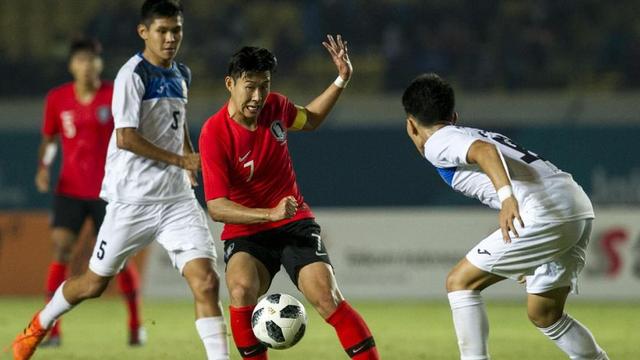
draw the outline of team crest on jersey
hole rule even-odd
[[[107,123],[109,119],[111,114],[110,111],[110,107],[106,105],[104,105],[97,108],[97,118],[99,122],[99,123],[103,124]]]
[[[271,133],[277,141],[281,142],[285,142],[286,140],[286,132],[280,120],[276,120],[272,122],[270,127]]]

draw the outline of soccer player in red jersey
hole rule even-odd
[[[54,197],[52,233],[54,259],[49,268],[46,285],[47,301],[67,277],[68,265],[72,250],[85,219],[89,217],[93,220],[95,229],[99,228],[104,219],[106,202],[99,198],[109,140],[114,128],[111,110],[113,83],[100,80],[102,68],[101,45],[94,39],[82,38],[71,42],[69,57],[69,69],[74,81],[55,88],[49,92],[46,99],[42,132],[42,141],[39,151],[39,164],[35,181],[37,188],[41,193],[49,191],[49,167],[56,153],[58,136],[62,147],[62,165]],[[142,345],[145,335],[140,323],[139,309],[138,274],[135,266],[129,263],[117,277],[118,285],[127,303],[129,314],[129,345]],[[59,346],[61,337],[59,320],[51,330],[48,338],[40,346]]]
[[[339,34],[335,40],[331,35],[323,44],[330,54],[339,72],[338,78],[320,95],[304,107],[295,105],[283,95],[270,92],[272,74],[276,66],[276,58],[265,48],[245,47],[233,55],[225,81],[231,99],[204,124],[199,141],[206,198],[210,217],[225,224],[221,237],[224,242],[227,286],[230,294],[230,319],[232,332],[237,348],[244,359],[258,360],[267,359],[266,347],[257,340],[252,331],[251,316],[259,296],[266,293],[273,278],[282,264],[291,279],[324,319],[335,328],[341,344],[350,357],[358,360],[379,358],[373,337],[362,317],[346,302],[337,286],[330,260],[321,238],[319,225],[314,221],[314,215],[304,200],[297,185],[287,144],[288,130],[314,130],[323,122],[343,91],[352,74],[352,67],[348,55],[346,43]]]

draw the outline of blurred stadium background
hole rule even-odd
[[[349,42],[356,75],[329,120],[314,134],[291,134],[289,143],[303,193],[318,215],[344,293],[361,305],[375,332],[384,359],[455,359],[455,339],[445,304],[444,279],[449,268],[477,241],[497,227],[496,214],[449,190],[429,164],[419,158],[404,132],[404,116],[400,102],[401,89],[419,72],[438,72],[454,84],[462,124],[501,131],[574,175],[593,200],[598,216],[579,296],[571,298],[577,316],[589,325],[613,359],[638,359],[637,334],[640,309],[640,159],[637,147],[640,131],[640,2],[633,0],[616,0],[615,5],[593,0],[541,1],[390,0],[246,1],[185,0],[185,34],[179,60],[190,66],[194,75],[188,115],[193,138],[197,138],[201,124],[227,100],[223,82],[228,57],[243,44],[272,48],[280,62],[272,87],[300,104],[310,99],[333,80],[336,72],[320,43],[327,33],[341,33]],[[68,40],[80,34],[94,35],[104,43],[105,79],[112,79],[120,66],[143,45],[134,32],[141,0],[3,0],[0,4],[0,73],[0,319],[0,340],[4,346],[40,303],[50,252],[48,225],[51,196],[38,194],[33,184],[44,96],[49,89],[70,79],[66,68]],[[166,324],[150,330],[151,344],[164,353],[122,351],[112,358],[174,358],[182,354],[161,348],[173,340],[170,335],[184,327],[179,343],[202,357],[190,317],[189,295],[160,248],[152,247],[137,257],[144,275],[145,322]],[[540,359],[540,347],[548,359],[562,359],[561,354],[528,324],[522,307],[524,292],[520,285],[506,282],[487,291],[493,321],[491,346],[497,358]],[[70,337],[63,353],[43,352],[42,358],[110,359],[110,354],[94,355],[95,346],[109,350],[111,335],[86,340],[86,320],[109,323],[103,314],[121,312],[120,303],[107,299],[69,316],[67,333]],[[317,359],[343,358],[327,327],[313,325],[297,351],[274,354],[273,358],[313,359],[318,347],[330,346]],[[93,245],[89,235],[76,248],[79,258],[88,258]],[[301,295],[280,275],[272,289]],[[157,319],[177,309],[183,311],[162,321]],[[85,269],[82,260],[73,266],[75,272]],[[220,232],[220,224],[211,224],[215,234]]]

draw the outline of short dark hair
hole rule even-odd
[[[73,57],[77,53],[83,51],[89,52],[95,55],[100,56],[102,52],[102,45],[97,39],[89,37],[83,37],[79,37],[72,40],[69,47],[69,58]]]
[[[148,27],[152,23],[155,18],[165,17],[169,18],[183,15],[183,6],[180,0],[146,0],[141,8],[140,17],[140,22]]]
[[[242,74],[247,73],[263,72],[268,71],[274,73],[277,66],[277,58],[268,49],[259,47],[245,46],[233,54],[229,62],[228,73],[226,74],[234,79],[239,78]]]
[[[450,84],[434,73],[428,73],[421,75],[414,79],[406,89],[402,97],[402,102],[406,113],[416,118],[420,124],[427,126],[443,122],[448,122],[453,115],[455,104],[455,97],[453,89]]]

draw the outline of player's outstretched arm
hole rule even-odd
[[[239,204],[226,198],[218,198],[207,201],[207,206],[209,214],[214,221],[221,222],[227,224],[243,224],[247,225],[278,221],[293,217],[296,213],[299,205],[293,196],[286,196],[280,201],[276,207],[272,208],[249,208]]]
[[[496,146],[491,144],[477,139],[470,147],[467,154],[467,158],[468,162],[478,164],[481,169],[490,179],[496,190],[501,201],[501,208],[499,216],[499,221],[505,243],[511,242],[509,230],[517,237],[519,236],[514,225],[514,219],[518,219],[523,228],[524,224],[520,216],[518,203],[514,196],[511,188],[511,184],[503,158]]]
[[[153,144],[146,139],[138,132],[136,128],[118,128],[116,131],[116,139],[118,148],[129,151],[152,160],[159,161],[172,165],[177,166],[190,171],[198,171],[200,168],[200,156],[196,153],[189,153],[182,156],[168,151],[158,147]]]
[[[35,179],[36,188],[39,192],[44,193],[49,191],[50,175],[49,170],[57,152],[57,147],[56,138],[53,136],[43,135],[41,143],[39,147],[38,156],[39,161]]]
[[[302,130],[313,130],[317,129],[333,108],[339,97],[342,92],[351,78],[353,71],[353,67],[350,61],[348,53],[347,41],[343,40],[341,35],[337,35],[335,39],[332,35],[327,35],[327,41],[322,43],[329,53],[338,71],[338,78],[321,94],[305,106],[307,113],[307,121]]]

